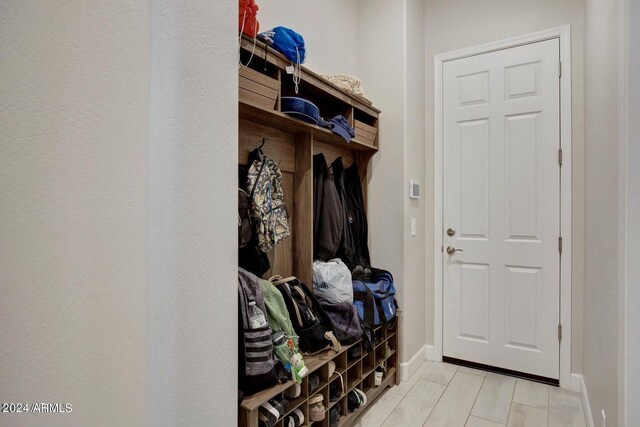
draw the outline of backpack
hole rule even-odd
[[[254,220],[258,246],[262,252],[267,252],[282,240],[290,235],[287,213],[282,186],[282,173],[277,164],[263,153],[261,149],[255,149],[249,156],[250,164],[247,176],[247,189],[250,195],[251,203],[251,214]]]
[[[245,191],[239,188],[238,191],[238,244],[239,248],[244,248],[251,242],[253,235],[253,226],[250,213],[251,207],[251,202],[250,195]]]
[[[391,273],[385,270],[377,269],[372,269],[372,277],[368,280],[361,280],[365,277],[354,275],[353,283],[354,299],[354,305],[358,312],[359,318],[372,327],[389,324],[396,318],[397,304],[395,297],[395,287]]]
[[[239,353],[239,389],[247,395],[273,386],[277,381],[273,351],[272,332],[268,325],[255,329],[251,328],[249,318],[249,302],[255,302],[257,307],[266,315],[266,309],[264,303],[264,295],[258,277],[239,267],[238,274],[239,312]]]
[[[320,305],[330,318],[333,323],[337,339],[343,344],[352,344],[356,342],[361,338],[363,331],[359,320],[358,313],[353,304],[347,302],[335,303],[319,298]]]
[[[336,337],[331,320],[324,311],[315,297],[304,284],[294,277],[284,279],[279,276],[274,276],[270,280],[281,293],[287,307],[293,327],[298,335],[299,349],[308,354],[314,354],[329,348],[340,351],[341,347]]]
[[[273,333],[282,331],[287,339],[291,339],[293,345],[292,352],[298,352],[298,337],[292,325],[288,309],[281,293],[270,281],[259,279],[261,285],[263,290],[267,321]]]

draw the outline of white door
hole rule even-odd
[[[559,340],[558,336],[560,276],[560,176],[559,153],[560,144],[559,39],[544,41],[447,62],[443,64],[444,196],[443,355],[449,357],[555,379],[559,379]],[[448,254],[447,247],[461,250]]]

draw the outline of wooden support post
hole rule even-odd
[[[313,241],[313,137],[311,133],[296,134],[295,143],[295,159],[296,168],[294,174],[294,202],[293,215],[295,216],[293,233],[294,245],[293,258],[294,274],[308,286],[312,288]]]

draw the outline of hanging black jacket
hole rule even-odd
[[[314,194],[314,259],[320,259],[326,261],[335,258],[342,238],[344,225],[344,215],[338,192],[335,185],[333,177],[330,173],[324,155],[321,153],[313,156]]]
[[[354,162],[351,166],[346,169],[344,174],[347,205],[347,213],[348,217],[354,244],[354,251],[353,264],[367,267],[371,266],[368,245],[368,224],[365,207],[359,172],[357,164]],[[348,265],[352,269],[354,265]]]
[[[342,236],[339,245],[337,256],[341,258],[346,265],[351,269],[355,266],[355,244],[353,234],[353,217],[349,214],[347,196],[345,184],[345,171],[341,156],[338,157],[331,165],[334,181],[340,201],[340,214],[344,220],[344,224]]]

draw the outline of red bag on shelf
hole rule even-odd
[[[259,9],[254,0],[239,0],[239,30],[249,36],[255,38],[259,31],[259,23],[257,19],[257,12]]]

